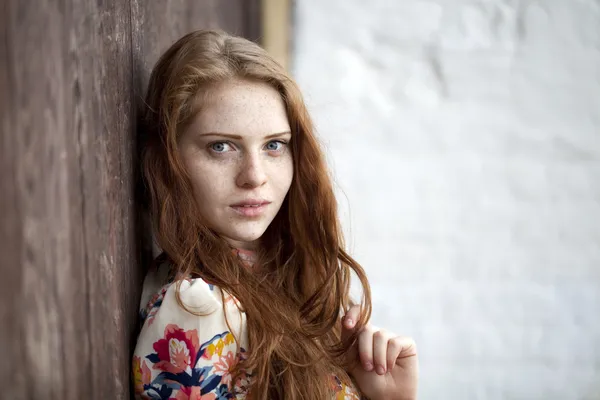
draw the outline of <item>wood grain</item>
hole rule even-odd
[[[137,311],[142,279],[142,238],[134,187],[137,178],[136,115],[151,68],[161,52],[179,37],[193,29],[218,27],[258,39],[256,1],[230,0],[219,1],[177,0],[151,2],[138,0],[4,0],[0,17],[0,117],[2,129],[0,147],[0,297],[1,399],[126,399],[130,397],[130,359],[137,332]]]

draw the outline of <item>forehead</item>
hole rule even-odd
[[[290,129],[283,101],[279,93],[270,85],[263,82],[243,80],[232,80],[220,84],[210,89],[201,99],[200,109],[193,122],[191,128],[197,134],[212,132],[233,134],[245,136],[262,136],[278,132],[290,131]]]

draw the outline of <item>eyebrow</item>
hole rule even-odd
[[[206,132],[208,133],[203,133],[197,136],[216,136],[225,137],[233,139],[241,140],[243,136],[231,134],[219,132]],[[271,134],[264,137],[264,139],[268,139],[282,136],[286,135],[291,134],[291,131],[283,131],[285,132],[280,132]]]

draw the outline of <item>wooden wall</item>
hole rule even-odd
[[[217,27],[255,39],[260,35],[259,0],[3,0],[0,13],[0,256],[0,399],[127,399],[130,395],[129,365],[137,327],[137,309],[142,277],[141,261],[143,250],[134,187],[137,172],[135,131],[137,110],[152,66],[162,51],[176,39],[193,29]]]

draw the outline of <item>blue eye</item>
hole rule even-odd
[[[276,140],[269,142],[266,147],[267,147],[267,150],[272,151],[279,151],[285,144],[285,142],[279,140]]]
[[[226,151],[227,151],[227,147],[230,145],[226,142],[214,142],[209,145],[209,148],[213,151],[217,153],[222,153]]]

